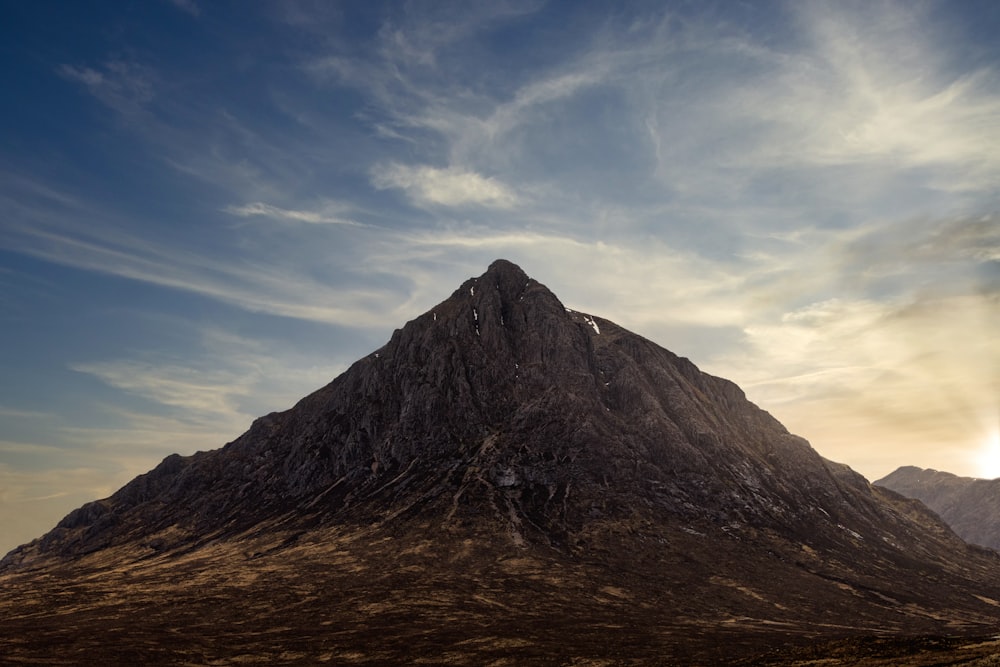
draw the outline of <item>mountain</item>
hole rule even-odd
[[[1000,479],[991,480],[962,477],[946,472],[910,466],[906,466],[875,482],[875,485],[887,488],[906,496],[920,500],[936,513],[961,537],[968,542],[1000,550]]]
[[[966,544],[920,503],[875,486],[845,466],[827,461],[746,397],[734,383],[700,372],[693,363],[603,318],[566,309],[554,294],[508,261],[499,260],[435,307],[395,332],[387,343],[287,411],[261,417],[240,437],[218,450],[168,458],[109,497],[74,510],[46,535],[9,553],[0,563],[0,654],[25,662],[143,664],[263,662],[270,664],[717,664],[742,662],[765,651],[776,661],[824,641],[908,641],[917,636],[991,635],[1000,619],[1000,555]]]

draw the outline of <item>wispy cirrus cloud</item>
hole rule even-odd
[[[67,79],[83,85],[88,92],[104,104],[125,116],[132,116],[143,110],[155,97],[155,75],[151,69],[136,62],[121,60],[110,60],[100,67],[94,68],[87,66],[64,64],[58,68],[58,73]]]
[[[184,291],[215,299],[249,311],[324,323],[358,326],[381,326],[385,320],[384,309],[397,299],[393,293],[359,286],[356,290],[347,290],[274,263],[246,266],[239,262],[229,263],[178,249],[160,246],[123,237],[106,240],[84,239],[60,233],[36,231],[31,235],[36,242],[20,245],[22,252],[56,263]]]
[[[231,205],[223,209],[228,214],[243,218],[260,217],[285,222],[301,222],[311,224],[328,224],[354,226],[362,226],[361,224],[343,215],[351,207],[340,205],[328,204],[320,210],[298,210],[282,208],[261,202],[252,202],[241,206]]]
[[[829,130],[826,157],[831,160],[852,160],[892,157],[912,166],[970,164],[978,170],[1000,168],[1000,94],[998,73],[987,68],[956,70],[946,56],[943,33],[935,31],[929,6],[889,3],[843,6],[812,3],[799,7],[802,24],[812,38],[818,66],[824,69],[833,92],[846,93],[818,131]]]
[[[195,17],[200,16],[201,10],[198,4],[193,0],[170,0],[171,3],[178,9]]]
[[[211,414],[216,415],[232,413],[237,398],[248,395],[254,378],[222,369],[198,370],[188,366],[167,363],[161,364],[129,359],[104,362],[76,363],[71,366],[71,370],[92,375],[114,387],[191,415]]]
[[[251,338],[217,327],[199,325],[194,327],[192,347],[182,355],[167,357],[152,351],[98,361],[70,363],[71,370],[90,375],[122,392],[148,400],[162,409],[153,420],[174,419],[174,428],[168,429],[159,420],[145,426],[162,430],[193,429],[204,431],[213,436],[228,428],[233,436],[243,429],[261,413],[287,408],[304,395],[324,385],[345,369],[351,359],[318,361],[307,354],[288,349],[283,343]],[[123,420],[135,425],[142,422],[142,415],[110,408],[117,422]]]
[[[831,188],[848,176],[841,168],[894,167],[876,187],[908,178],[932,188],[971,190],[986,188],[1000,167],[1000,73],[988,66],[973,70],[958,67],[945,56],[950,51],[924,4],[892,3],[811,3],[796,3],[792,10],[803,39],[769,46],[754,38],[734,33],[728,39],[716,40],[700,25],[695,50],[703,54],[702,81],[692,87],[691,96],[682,106],[671,102],[667,85],[693,85],[682,72],[668,65],[669,76],[641,71],[624,83],[638,91],[667,179],[679,174],[670,159],[702,151],[694,160],[695,174],[708,165],[726,169],[725,177],[769,170],[785,171],[794,165],[832,176]],[[867,190],[854,181],[841,189],[854,197],[869,197]],[[704,147],[719,146],[718,152],[705,154]],[[713,141],[710,133],[724,132]]]
[[[165,240],[140,239],[123,229],[111,226],[95,211],[79,210],[77,221],[85,217],[94,223],[88,229],[63,230],[56,220],[61,216],[44,205],[22,204],[26,224],[7,226],[0,238],[5,247],[57,264],[147,283],[207,297],[248,311],[311,321],[360,327],[381,326],[385,321],[384,309],[390,310],[399,299],[392,291],[358,283],[352,290],[313,275],[303,266],[304,256],[276,255],[276,245],[261,247],[261,253],[268,253],[258,262],[215,256],[187,247],[176,246]]]
[[[408,153],[433,155],[434,168],[381,161],[371,171],[375,187],[403,189],[416,207],[475,202],[503,209],[513,193],[536,209],[554,203],[579,227],[586,224],[589,212],[612,204],[636,209],[660,199],[660,230],[676,231],[683,224],[692,242],[701,232],[703,247],[717,242],[720,230],[737,243],[741,234],[782,225],[858,223],[860,211],[908,215],[932,205],[935,190],[983,193],[1000,172],[1000,77],[988,66],[969,72],[945,58],[948,47],[924,7],[891,2],[868,5],[799,4],[782,8],[797,30],[796,39],[767,39],[734,20],[651,12],[626,24],[610,21],[583,36],[568,33],[566,56],[524,73],[513,72],[491,87],[476,86],[470,72],[482,63],[454,61],[449,52],[477,32],[466,29],[428,40],[433,22],[412,14],[377,33],[374,59],[331,54],[308,61],[307,70],[363,92],[370,103],[362,115],[384,139],[406,142]],[[487,173],[506,189],[500,192],[463,176]],[[640,212],[621,224],[642,233],[652,231]],[[595,112],[608,114],[602,123],[594,123]]]

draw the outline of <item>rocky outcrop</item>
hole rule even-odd
[[[936,513],[963,539],[968,542],[1000,550],[1000,479],[989,480],[957,476],[951,473],[911,466],[906,466],[875,482],[876,485],[891,489],[905,496],[920,500]]]

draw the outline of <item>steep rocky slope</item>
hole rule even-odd
[[[464,664],[625,660],[661,664],[734,661],[768,647],[826,637],[896,634],[971,634],[990,631],[1000,619],[1000,556],[965,544],[919,503],[874,486],[843,465],[829,462],[748,400],[737,386],[602,318],[567,310],[548,289],[501,259],[437,306],[394,333],[387,344],[287,411],[262,417],[241,437],[216,451],[169,458],[110,497],[75,510],[46,535],[9,553],[0,564],[0,637],[0,650],[30,658],[54,641],[74,648],[76,660],[123,655],[145,662],[232,660],[240,650],[274,663],[437,661]]]
[[[957,476],[950,473],[910,466],[906,466],[873,483],[893,490],[905,496],[919,499],[935,512],[961,537],[968,542],[1000,550],[1000,479],[989,480]]]

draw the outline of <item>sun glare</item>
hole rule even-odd
[[[1000,477],[1000,427],[993,430],[984,442],[977,457],[978,471],[981,478],[992,479]]]

